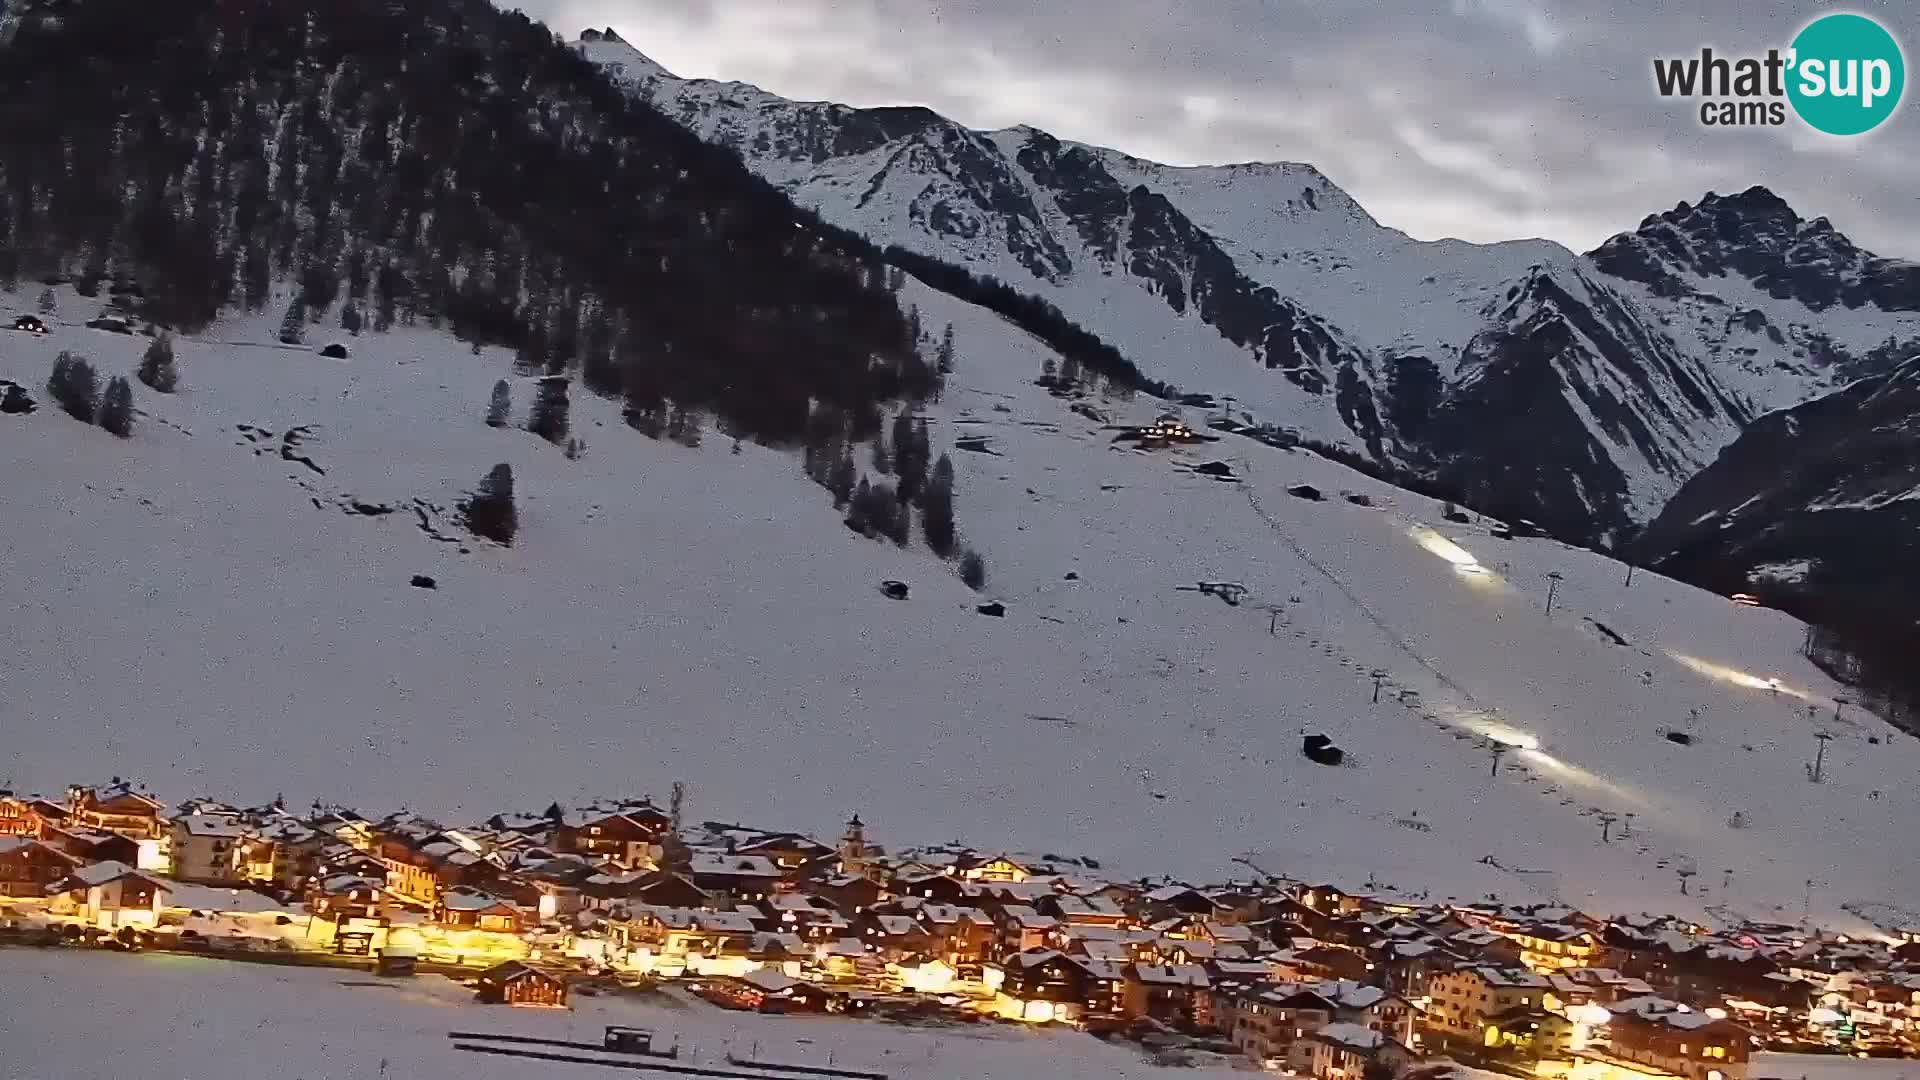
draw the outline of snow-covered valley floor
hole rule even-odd
[[[931,418],[937,452],[970,434],[991,452],[956,452],[960,530],[984,555],[1005,620],[975,615],[976,596],[929,554],[854,537],[789,454],[709,436],[698,450],[649,440],[624,426],[613,404],[575,396],[574,425],[589,446],[579,462],[523,431],[482,423],[489,387],[510,365],[423,329],[350,339],[350,361],[272,347],[266,320],[239,321],[179,347],[183,392],[168,398],[134,385],[142,416],[127,442],[59,414],[41,388],[58,349],[89,354],[105,374],[130,374],[145,341],[62,325],[46,340],[0,331],[0,374],[32,389],[41,410],[0,420],[0,786],[48,789],[115,773],[143,778],[167,796],[342,801],[369,811],[406,807],[452,820],[689,783],[691,816],[828,832],[857,809],[875,839],[895,846],[943,841],[1095,856],[1112,874],[1216,877],[1259,870],[1450,897],[1556,898],[1600,913],[1646,910],[1859,923],[1844,907],[1898,904],[1917,885],[1920,745],[1854,709],[1833,720],[1835,687],[1799,655],[1800,624],[1674,583],[1547,540],[1506,540],[1442,518],[1441,507],[1318,458],[1240,439],[1143,454],[1032,385],[1043,349],[995,318],[910,284],[929,328],[956,323],[961,364]],[[502,460],[517,476],[522,534],[513,549],[447,543],[420,526],[456,534],[452,504]],[[1316,766],[1299,754],[1302,732],[1326,732],[1349,753],[1345,767]],[[1214,579],[1248,586],[1241,606],[1178,588]],[[305,424],[305,464],[279,456],[285,432]],[[1182,466],[1224,460],[1244,482],[1222,483]],[[1807,780],[1818,731],[1829,731],[1823,784]],[[1152,418],[1157,402],[1111,405],[1130,422]],[[887,577],[912,583],[905,602],[879,594]],[[531,387],[515,379],[515,423],[523,421]],[[354,500],[397,507],[381,517],[353,511]],[[1310,502],[1286,491],[1305,482],[1327,496]],[[1463,549],[1489,572],[1456,570]]]
[[[762,1061],[885,1073],[897,1080],[1111,1080],[1168,1075],[1127,1044],[1108,1045],[1072,1030],[1041,1031],[992,1025],[923,1029],[824,1017],[781,1018],[729,1012],[684,995],[576,999],[570,1011],[475,1005],[471,991],[438,975],[391,981],[356,972],[246,964],[172,955],[129,955],[89,951],[7,949],[0,952],[6,1008],[0,1010],[0,1076],[8,1080],[113,1080],[133,1076],[203,1080],[522,1080],[538,1077],[667,1076],[456,1051],[447,1033],[462,1030],[599,1044],[607,1024],[635,1026],[654,1031],[658,1046],[679,1046],[677,1065],[724,1069],[728,1052]],[[1217,1080],[1245,1073],[1224,1069],[1179,1069],[1182,1078]]]

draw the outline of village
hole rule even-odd
[[[948,847],[894,853],[873,842],[856,814],[835,844],[792,832],[681,819],[682,788],[665,808],[643,799],[495,817],[456,829],[408,813],[373,819],[343,808],[235,807],[201,798],[170,807],[139,786],[120,780],[53,798],[0,792],[0,945],[178,951],[231,960],[355,968],[394,978],[445,975],[469,985],[480,1003],[566,1009],[573,996],[679,989],[730,1010],[859,1016],[905,1023],[1064,1025],[1161,1054],[1190,1050],[1315,1080],[1385,1080],[1442,1060],[1506,1074],[1600,1080],[1765,1080],[1765,1053],[1920,1057],[1920,933],[1866,941],[1785,924],[1708,927],[1669,917],[1603,920],[1566,907],[1410,903],[1398,897],[1273,876],[1219,885],[1109,881],[1087,860]]]

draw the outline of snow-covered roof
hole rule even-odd
[[[458,888],[445,892],[441,898],[442,905],[449,911],[468,912],[482,911],[504,906],[510,908],[514,906],[510,902],[480,890],[464,888]]]
[[[1362,1025],[1347,1023],[1331,1023],[1323,1026],[1313,1033],[1313,1037],[1321,1041],[1356,1050],[1369,1051],[1377,1049],[1388,1040],[1385,1034]]]
[[[224,913],[275,914],[293,915],[303,913],[299,904],[285,904],[259,892],[248,889],[235,889],[177,883],[170,883],[167,904],[170,908]]]
[[[1497,987],[1531,989],[1547,989],[1550,985],[1542,976],[1521,968],[1503,968],[1487,966],[1482,966],[1472,969],[1488,984]]]
[[[703,851],[693,853],[691,861],[691,872],[696,875],[774,878],[782,876],[779,867],[768,858],[760,856],[730,854],[722,852]]]
[[[799,980],[789,977],[782,973],[771,969],[758,969],[739,976],[740,979],[770,994],[777,994],[785,992],[801,984]]]
[[[1141,982],[1153,985],[1166,985],[1196,987],[1205,987],[1210,983],[1206,969],[1198,965],[1160,965],[1134,964],[1133,968],[1135,975]]]
[[[214,839],[239,839],[248,835],[248,829],[235,818],[197,814],[176,819],[175,824],[190,836]]]
[[[161,889],[170,889],[175,887],[174,883],[154,876],[117,861],[106,861],[81,867],[68,876],[63,883],[76,887],[93,887],[107,884],[125,877],[135,877],[140,878]]]
[[[692,916],[692,924],[704,932],[753,933],[756,928],[753,922],[746,914],[736,911],[724,912],[695,912]]]
[[[891,936],[902,936],[910,934],[920,928],[915,920],[909,917],[900,915],[876,915],[874,920],[884,934]]]

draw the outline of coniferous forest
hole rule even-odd
[[[734,159],[624,95],[538,23],[480,0],[13,0],[14,30],[0,78],[0,287],[63,280],[162,326],[192,332],[226,311],[265,312],[333,332],[430,323],[472,341],[513,347],[523,366],[576,375],[590,391],[627,400],[629,418],[708,410],[734,435],[790,444],[829,418],[845,439],[876,434],[887,402],[917,402],[936,392],[939,377],[892,293],[902,279],[868,243],[800,211]]]

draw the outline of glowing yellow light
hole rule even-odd
[[[1425,526],[1415,526],[1409,533],[1424,549],[1452,564],[1464,573],[1483,574],[1487,571],[1473,555],[1454,542]]]
[[[1669,649],[1668,656],[1690,670],[1711,679],[1750,689],[1763,690],[1804,700],[1812,700],[1811,696],[1803,691],[1786,685],[1776,676],[1764,677]]]

